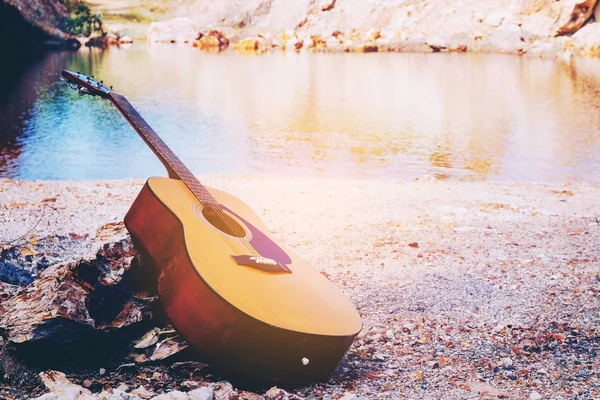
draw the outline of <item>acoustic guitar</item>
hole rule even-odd
[[[270,235],[264,224],[248,205],[229,193],[202,185],[199,181],[158,136],[124,97],[104,84],[80,73],[63,70],[62,75],[81,95],[98,96],[110,100],[166,167],[169,178],[152,177],[145,184],[125,217],[125,224],[138,251],[149,256],[158,269],[158,292],[166,313],[176,330],[208,361],[239,377],[295,384],[326,380],[350,346],[362,327],[360,316],[352,304],[334,284]]]

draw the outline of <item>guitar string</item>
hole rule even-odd
[[[167,147],[158,136],[154,132],[154,135],[162,143],[158,143],[153,139],[151,135],[146,134],[142,135],[153,147],[153,148],[167,163],[169,168],[179,175],[185,185],[202,205],[203,200],[208,203],[213,210],[215,210],[220,219],[237,235],[241,236],[246,232],[240,227],[232,226],[225,215],[219,211],[219,203],[209,194],[205,188],[196,186],[197,180],[181,162],[177,158],[174,160],[169,156],[161,151],[161,144]],[[138,128],[142,127],[151,132],[153,131],[127,100],[121,94],[114,92],[109,92],[106,94],[111,94],[111,99],[118,103],[120,110],[126,111],[126,117],[130,118]],[[228,245],[235,252],[240,252],[238,246],[229,237],[225,236],[219,231],[220,235]],[[251,252],[255,252],[252,246],[242,238],[241,240]],[[177,165],[181,167],[186,176],[184,176],[175,170]],[[204,191],[208,193],[208,198],[203,192]]]
[[[161,150],[162,146],[160,142],[158,142],[151,136],[146,136],[146,140],[150,142],[162,158],[166,160],[170,168],[174,170],[181,177],[183,182],[187,189],[191,192],[193,196],[199,200],[201,205],[203,200],[205,203],[209,203],[211,208],[217,210],[218,205],[210,198],[203,193],[200,188],[189,175],[186,170],[181,168],[181,165],[179,165],[181,171],[177,172],[177,164],[181,164],[176,162],[179,160],[173,160],[169,153],[165,153]],[[246,232],[241,231],[227,222],[229,221],[224,216],[220,216],[220,218],[236,235],[241,236]],[[221,232],[219,232],[232,248],[239,253],[241,252],[235,240],[233,240],[227,236],[223,236]],[[138,119],[136,122],[140,122]]]
[[[210,205],[210,206],[231,231],[240,238],[238,240],[233,240],[220,231],[218,232],[232,250],[236,252],[241,253],[237,243],[240,242],[255,256],[261,256],[242,235],[246,236],[243,228],[237,224],[230,223],[228,216],[220,210],[220,204],[208,193],[208,198],[203,191],[207,192],[197,180],[178,159],[173,159],[169,154],[162,151],[162,146],[167,147],[155,133],[160,142],[157,142],[151,135],[145,134],[144,137],[153,147],[158,154],[165,160],[170,168],[179,175],[185,185],[200,202],[204,207],[203,200]],[[142,127],[153,132],[147,124],[123,96],[117,96],[112,96],[127,113],[134,123],[137,122],[138,127]],[[176,171],[178,166],[181,170],[180,172]],[[126,101],[121,101],[121,97]],[[113,95],[118,93],[111,92]]]
[[[218,232],[223,238],[232,250],[242,254],[238,246],[238,242],[241,242],[253,255],[260,256],[251,244],[244,239],[245,233],[244,229],[240,226],[233,223],[229,223],[229,218],[220,209],[219,203],[215,201],[209,193],[205,194],[206,190],[177,158],[175,160],[170,156],[169,152],[165,153],[160,149],[166,146],[158,136],[159,143],[152,135],[145,135],[145,139],[149,141],[160,156],[167,161],[168,166],[179,175],[185,185],[200,202],[202,205],[202,200],[209,203],[210,207],[214,210],[219,217],[234,234],[239,237],[239,240],[232,240],[229,236],[225,236],[222,232]],[[130,112],[131,116],[140,126],[150,128],[137,112],[131,112],[135,111],[131,105],[127,104],[130,107],[126,107]],[[177,172],[177,165],[182,171]]]

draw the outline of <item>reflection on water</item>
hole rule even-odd
[[[600,169],[600,60],[577,60],[571,65],[545,60],[497,55],[449,54],[275,54],[260,56],[245,56],[229,53],[214,55],[201,53],[191,47],[167,46],[135,46],[127,48],[50,54],[28,64],[0,82],[0,176],[30,179],[92,179],[138,177],[164,174],[162,166],[116,110],[106,100],[80,96],[58,80],[62,67],[98,76],[127,97],[160,135],[195,173],[262,173],[290,175],[412,179],[426,175],[457,180],[598,181]]]

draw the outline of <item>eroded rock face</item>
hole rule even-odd
[[[586,21],[591,17],[598,0],[584,0],[575,4],[572,12],[567,23],[566,23],[558,29],[557,34],[559,36],[563,35],[572,34],[576,32],[583,27]]]
[[[34,44],[40,46],[62,46],[76,49],[80,46],[79,42],[70,35],[60,30],[60,25],[68,13],[63,1],[57,0],[0,0],[0,40],[10,47],[28,47]]]

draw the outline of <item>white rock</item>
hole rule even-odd
[[[542,398],[541,394],[535,391],[534,391],[530,393],[529,398],[531,400],[538,400],[542,399]]]
[[[286,391],[275,386],[275,387],[270,388],[265,394],[265,398],[270,400],[289,399],[296,397]]]
[[[566,50],[561,54],[560,59],[565,62],[570,62],[572,58],[572,54],[570,51]]]
[[[190,398],[186,393],[179,391],[169,391],[171,392],[164,393],[159,395],[152,398],[152,400],[190,400]]]
[[[330,47],[336,46],[341,44],[337,37],[332,36],[328,36],[326,40],[326,44],[329,48]]]
[[[365,35],[365,39],[368,41],[373,41],[377,39],[381,36],[381,31],[378,29],[372,28],[368,30]]]
[[[199,382],[187,380],[181,383],[181,386],[188,389],[194,389],[199,387],[200,385],[200,383]]]
[[[58,400],[58,398],[56,394],[52,393],[47,393],[34,399],[35,400]]]
[[[353,393],[346,393],[341,397],[337,400],[360,400],[360,397]]]
[[[315,47],[315,42],[311,37],[307,37],[302,41],[303,45],[302,47],[307,49]]]
[[[55,397],[49,396],[45,398],[45,400],[52,399],[52,398],[68,400],[75,400],[85,395],[91,395],[90,391],[80,386],[73,383],[68,379],[63,372],[49,370],[39,374],[44,384]]]
[[[214,390],[214,396],[215,400],[229,400],[229,398],[233,395],[235,395],[235,393],[231,384],[231,383],[225,381],[223,382],[219,382],[215,384],[211,385]]]
[[[445,49],[448,45],[440,38],[432,37],[434,38],[430,38],[426,39],[425,43],[433,49],[433,50],[438,51],[441,49]]]
[[[129,392],[130,389],[128,385],[124,384],[120,384],[116,389],[122,392]]]
[[[143,399],[149,399],[156,395],[154,392],[147,390],[142,384],[141,386],[135,389],[130,393],[137,396],[138,396]]]
[[[285,47],[287,52],[288,51],[296,51],[298,47],[298,44],[301,44],[297,38],[291,38],[291,39],[287,41]]]
[[[175,18],[171,20],[151,23],[148,29],[147,38],[149,42],[177,42],[181,43],[194,41],[198,36],[200,30],[193,20],[186,18]]]
[[[505,19],[507,14],[503,11],[497,11],[492,13],[491,13],[486,17],[484,22],[488,25],[493,26],[491,27],[496,27],[500,26]]]
[[[214,398],[214,391],[212,387],[202,387],[188,392],[188,396],[193,400],[213,400]]]
[[[100,399],[105,400],[142,400],[139,396],[132,394],[117,389],[113,389],[107,392],[103,392],[95,396],[91,395],[90,396],[91,399],[96,399],[96,400]],[[84,400],[81,396],[76,400]]]

